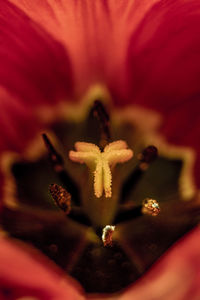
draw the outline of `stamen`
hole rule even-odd
[[[109,144],[105,147],[103,152],[100,151],[99,147],[93,144],[81,142],[77,142],[75,145],[76,152],[71,150],[69,153],[69,157],[72,161],[81,163],[85,163],[91,170],[94,175],[94,193],[97,198],[102,196],[104,190],[106,199],[112,196],[111,184],[112,186],[112,177],[111,168],[113,169],[116,164],[125,162],[131,159],[133,155],[133,151],[131,149],[127,149],[127,145],[125,141],[118,140],[120,141],[113,142]]]
[[[123,185],[122,189],[121,198],[124,202],[125,201],[129,194],[132,189],[133,191],[134,186],[136,186],[139,181],[140,180],[144,173],[148,168],[151,163],[157,158],[158,154],[157,148],[154,146],[149,146],[145,148],[142,153],[138,154],[137,157],[140,162],[129,176]]]
[[[70,212],[71,208],[71,197],[70,193],[69,193],[62,187],[56,184],[52,184],[49,186],[49,190],[53,199],[59,208],[64,211],[67,216]]]
[[[139,165],[140,169],[144,171],[148,168],[150,163],[154,161],[157,157],[158,156],[158,152],[156,147],[152,145],[151,145],[147,147],[143,150],[143,152],[138,155],[138,159],[139,159],[141,163]]]
[[[158,203],[155,199],[147,198],[143,201],[142,212],[144,214],[145,214],[153,216],[157,216],[160,212],[160,208]]]
[[[79,189],[78,188],[76,184],[72,179],[65,169],[64,166],[64,161],[62,157],[55,149],[53,145],[50,140],[45,133],[43,134],[42,135],[43,139],[46,146],[49,154],[49,158],[53,166],[54,170],[58,175],[61,181],[66,187],[69,192],[72,196],[74,202],[80,203]]]
[[[111,247],[113,245],[113,241],[112,238],[115,228],[116,227],[111,225],[107,225],[103,228],[102,239],[103,243],[105,247]]]
[[[54,170],[57,172],[59,172],[63,170],[63,165],[64,163],[62,158],[61,155],[59,155],[53,146],[46,134],[42,134],[43,139],[46,146],[48,150],[49,154],[49,156],[53,164]]]
[[[100,147],[104,148],[108,142],[109,142],[111,137],[110,132],[109,123],[110,119],[108,114],[104,106],[101,101],[97,100],[94,103],[92,111],[94,116],[95,117],[97,118],[100,124],[101,135],[100,142]]]
[[[120,208],[114,220],[114,224],[116,224],[126,221],[124,222],[135,219],[142,216],[143,215],[141,209],[142,211],[142,205],[137,206],[133,206],[133,204],[129,205],[123,205],[123,204],[119,206]]]

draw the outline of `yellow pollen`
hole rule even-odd
[[[129,160],[133,157],[133,152],[130,148],[129,150],[126,142],[122,140],[118,140],[109,144],[105,147],[103,153],[97,145],[91,143],[81,142],[75,142],[75,151],[69,151],[69,157],[72,161],[80,163],[85,163],[89,167],[92,172],[94,176],[94,193],[97,198],[101,197],[104,191],[106,199],[112,197],[112,188],[111,190],[112,182],[112,175],[111,171],[117,163],[121,163],[125,162]]]

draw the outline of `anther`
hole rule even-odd
[[[153,216],[157,216],[160,212],[160,208],[158,203],[155,199],[147,198],[145,199],[144,199],[142,207],[142,213],[145,214]]]
[[[110,120],[109,116],[104,106],[101,101],[97,100],[94,103],[92,110],[93,116],[97,118],[99,122],[100,126],[101,135],[100,140],[100,147],[104,148],[109,142],[111,138],[110,129],[110,123],[109,125]]]
[[[138,154],[138,157],[137,157],[140,162],[139,166],[141,170],[145,171],[149,166],[149,164],[153,162],[157,157],[158,156],[158,152],[156,147],[152,145],[151,145],[147,147],[141,152],[143,153]]]
[[[54,171],[57,173],[60,179],[64,186],[66,186],[67,189],[72,196],[73,201],[79,203],[80,203],[80,199],[79,192],[78,188],[76,184],[66,170],[65,171],[64,165],[64,161],[61,155],[57,152],[47,135],[45,133],[41,135],[43,139],[46,147],[48,151],[50,161],[51,161]]]
[[[53,146],[46,134],[42,134],[43,139],[46,146],[48,150],[50,159],[53,165],[54,169],[57,172],[61,172],[59,171],[63,170],[63,160],[61,156],[62,155],[59,155]]]
[[[115,228],[115,226],[110,225],[106,225],[103,229],[102,236],[102,240],[105,247],[111,247],[113,244],[113,235]]]
[[[121,197],[123,200],[125,202],[130,193],[138,183],[142,177],[144,173],[148,168],[151,163],[156,159],[158,155],[158,151],[156,147],[154,146],[147,146],[142,152],[137,155],[137,157],[139,161],[138,165],[136,167],[126,180],[124,184],[123,185],[122,190]]]
[[[70,193],[67,192],[64,188],[59,185],[55,184],[51,184],[49,187],[49,190],[53,199],[58,207],[62,210],[63,210],[66,215],[68,215],[70,213],[71,207],[71,197]]]

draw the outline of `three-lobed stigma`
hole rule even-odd
[[[121,163],[125,162],[129,160],[133,157],[133,152],[130,148],[129,150],[126,142],[122,140],[118,140],[111,143],[107,144],[102,153],[98,146],[92,143],[80,142],[75,143],[75,151],[69,151],[69,157],[72,161],[80,163],[85,163],[89,167],[91,171],[94,175],[94,193],[97,198],[101,197],[104,191],[106,199],[112,197],[112,188],[111,190],[112,182],[112,175],[111,171],[117,163]]]

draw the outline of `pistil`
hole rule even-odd
[[[80,142],[75,143],[75,151],[69,151],[69,157],[72,161],[80,163],[85,163],[89,167],[91,171],[94,175],[94,193],[97,198],[101,197],[104,190],[106,199],[112,197],[112,191],[111,187],[112,183],[112,176],[111,169],[113,170],[114,166],[118,163],[122,163],[127,161],[131,159],[133,155],[133,150],[129,149],[125,141],[119,140],[109,144],[105,147],[103,152],[101,152],[100,148],[95,145],[90,143]]]

